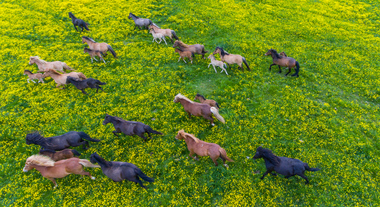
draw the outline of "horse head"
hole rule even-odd
[[[94,157],[99,156],[96,152],[92,154],[91,154],[90,158],[90,162],[94,164],[98,163],[97,162],[96,158]]]
[[[36,59],[37,56],[31,56],[29,61],[29,65],[33,65],[35,63]]]
[[[32,134],[27,134],[26,139],[26,144],[28,145],[36,143],[36,141],[37,141],[42,138],[44,138],[38,133],[30,133]]]
[[[180,140],[184,139],[185,137],[185,132],[182,128],[182,130],[178,131],[177,136],[176,134],[175,139]]]
[[[106,114],[105,118],[103,122],[103,125],[105,125],[111,122],[112,118],[112,116],[111,116],[107,114]]]
[[[253,159],[258,159],[263,157],[262,149],[263,149],[261,146],[257,148],[255,156],[254,155]]]

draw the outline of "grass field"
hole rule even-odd
[[[0,82],[0,151],[0,206],[184,206],[380,206],[379,192],[380,148],[379,139],[380,69],[380,5],[379,1],[337,0],[316,0],[288,1],[278,0],[246,1],[211,0],[203,1],[109,1],[75,0],[66,2],[44,1],[7,0],[0,3]],[[116,183],[105,176],[100,169],[87,168],[97,179],[72,175],[57,180],[59,187],[53,191],[53,184],[37,171],[22,172],[26,158],[38,152],[39,146],[25,144],[25,134],[38,130],[46,137],[59,135],[69,131],[83,131],[102,142],[90,143],[91,148],[86,151],[76,148],[86,160],[95,151],[107,160],[134,163],[155,180],[154,184],[145,182],[147,190],[127,181]],[[172,28],[186,44],[203,44],[210,53],[219,45],[232,54],[240,54],[246,58],[252,70],[243,72],[234,65],[227,76],[206,67],[210,63],[197,54],[193,64],[177,63],[178,55],[170,45],[152,43],[152,36],[145,31],[133,30],[134,24],[128,17],[129,12],[151,20],[163,28]],[[27,83],[22,71],[26,69],[36,72],[38,66],[28,64],[30,56],[36,55],[47,61],[63,61],[87,76],[106,82],[103,92],[87,89],[88,95],[84,95],[71,84],[64,90],[58,90],[52,78],[45,78],[46,84]],[[257,147],[261,145],[272,150],[276,155],[296,158],[322,170],[315,172],[305,172],[311,183],[307,186],[300,177],[268,176],[260,180],[265,168],[264,160],[246,159],[254,156]],[[181,128],[202,140],[219,144],[235,162],[229,163],[229,168],[214,165],[208,156],[196,161],[188,158],[189,152],[184,141],[175,140],[174,136]],[[202,117],[194,117],[190,120],[180,104],[173,103],[174,95],[181,93],[191,99],[198,93],[217,101],[221,107],[220,114],[226,119],[226,125],[217,121],[214,128]],[[145,143],[137,136],[113,136],[113,125],[101,125],[106,113],[128,120],[139,121],[149,125],[154,129],[163,132],[164,136],[154,135],[153,139]],[[89,55],[83,53],[81,38],[84,34],[99,42],[106,42],[112,46],[120,58],[106,57],[107,65],[101,62],[91,64]],[[270,48],[285,52],[300,63],[300,78],[284,77],[285,72],[279,75],[277,66],[268,69],[273,60],[263,54]],[[91,31],[80,33],[75,31],[68,15],[70,11],[90,24]]]

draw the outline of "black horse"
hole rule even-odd
[[[105,125],[109,123],[113,124],[116,130],[117,131],[113,131],[114,135],[118,136],[117,133],[123,133],[130,136],[137,135],[142,138],[146,141],[147,137],[143,136],[146,132],[150,138],[152,138],[150,134],[150,133],[163,135],[161,134],[163,133],[154,130],[149,126],[143,123],[139,122],[130,121],[126,121],[118,117],[106,114],[105,120],[103,121],[103,125]]]
[[[76,18],[71,12],[69,12],[69,16],[72,20],[72,22],[76,31],[78,31],[76,26],[80,26],[78,27],[82,28],[82,29],[81,33],[83,30],[84,27],[86,30],[90,30],[89,29],[87,25],[90,25],[81,19]]]
[[[97,88],[96,92],[97,94],[99,88],[100,89],[104,92],[104,90],[98,85],[104,85],[107,83],[104,83],[96,79],[90,78],[88,78],[84,80],[82,80],[68,76],[66,80],[66,83],[72,83],[77,89],[81,90],[83,94],[88,94],[83,90],[86,88]]]
[[[133,182],[141,184],[140,185],[140,186],[146,189],[139,177],[146,181],[150,182],[154,182],[154,179],[149,177],[142,172],[137,166],[131,163],[123,162],[117,162],[107,161],[105,160],[96,153],[93,153],[90,158],[90,160],[93,164],[98,163],[101,167],[102,170],[104,174],[115,182],[119,182],[124,180],[126,179]]]
[[[70,131],[62,135],[53,137],[46,138],[42,137],[39,133],[32,133],[27,135],[26,138],[26,144],[33,144],[40,145],[42,150],[43,149],[48,149],[57,151],[58,150],[62,150],[70,147],[70,146],[74,147],[82,145],[83,149],[87,149],[86,144],[89,148],[89,145],[88,141],[96,142],[97,142],[101,141],[97,139],[92,139],[90,136],[83,132]]]
[[[307,185],[309,182],[308,178],[304,175],[305,170],[310,171],[317,171],[321,169],[315,168],[310,168],[307,163],[302,162],[301,160],[290,158],[285,157],[281,157],[274,155],[269,149],[261,148],[263,147],[258,147],[255,155],[253,159],[263,158],[265,161],[266,168],[267,170],[263,175],[261,178],[262,179],[269,173],[276,176],[276,174],[271,172],[274,171],[285,176],[285,178],[288,178],[292,176],[297,175],[305,179]]]

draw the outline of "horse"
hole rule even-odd
[[[174,43],[173,40],[172,35],[176,40],[180,40],[179,39],[176,35],[175,31],[170,29],[162,29],[153,23],[154,24],[149,25],[149,29],[154,31],[156,33],[160,33],[164,35],[164,37],[167,36],[170,38],[172,43]]]
[[[216,74],[217,72],[215,68],[215,66],[217,66],[221,68],[222,69],[221,72],[221,74],[224,70],[227,75],[228,75],[227,71],[226,70],[223,66],[227,67],[225,63],[221,61],[217,60],[216,59],[214,55],[212,54],[211,53],[208,57],[209,60],[210,58],[211,62],[208,66],[208,69],[210,65],[212,65],[215,71]]]
[[[306,184],[310,183],[309,182],[308,178],[304,175],[305,170],[310,171],[317,171],[321,169],[315,168],[310,168],[308,164],[301,161],[301,160],[285,157],[280,157],[275,155],[268,149],[260,147],[258,147],[256,151],[256,153],[253,159],[257,159],[262,158],[265,160],[266,169],[268,169],[266,171],[261,178],[262,179],[269,173],[270,173],[275,176],[276,176],[276,174],[271,172],[274,171],[283,175],[288,179],[290,177],[297,175],[301,177],[306,180]]]
[[[213,127],[215,124],[213,123],[214,119],[212,118],[212,114],[220,121],[224,124],[225,122],[224,118],[218,113],[218,109],[214,107],[208,106],[210,105],[194,102],[192,101],[186,97],[179,93],[175,97],[173,101],[175,103],[180,102],[184,108],[184,110],[188,113],[189,119],[191,119],[191,115],[198,116],[203,116],[203,118],[210,120],[210,123]]]
[[[135,27],[134,28],[135,30],[137,26],[140,30],[141,30],[140,26],[146,28],[144,29],[148,29],[148,26],[154,23],[149,19],[146,19],[140,18],[135,15],[131,13],[130,13],[128,17],[128,19],[133,19],[135,23]]]
[[[144,136],[145,133],[148,133],[149,138],[153,139],[152,138],[150,134],[150,133],[163,135],[162,133],[154,130],[149,126],[145,124],[140,122],[130,121],[126,121],[118,117],[106,114],[103,124],[104,125],[111,123],[115,126],[115,131],[113,131],[113,135],[118,136],[117,133],[123,133],[130,136],[136,135],[142,138],[146,141],[147,137]]]
[[[107,55],[107,51],[110,51],[115,58],[117,58],[117,56],[115,52],[111,46],[109,44],[105,43],[98,43],[96,42],[92,39],[88,37],[84,36],[82,38],[82,44],[87,43],[89,47],[91,50],[100,51],[102,52],[105,57]]]
[[[92,50],[88,48],[84,48],[84,53],[88,53],[90,55],[91,59],[91,63],[93,63],[93,59],[96,59],[94,60],[98,61],[95,56],[97,56],[101,59],[99,60],[104,60],[102,61],[106,64],[105,60],[103,59],[102,55],[104,55],[103,52],[96,50]]]
[[[104,85],[107,83],[104,83],[96,79],[90,78],[83,80],[77,79],[70,76],[68,76],[67,79],[67,83],[72,83],[77,89],[81,90],[83,94],[88,94],[83,90],[86,88],[97,88],[96,93],[98,93],[98,89],[101,89],[104,93],[104,90],[98,85]]]
[[[225,162],[227,161],[226,160],[230,162],[234,162],[233,160],[228,157],[226,151],[218,145],[218,144],[205,142],[197,138],[192,134],[186,133],[183,129],[179,131],[175,137],[175,139],[179,140],[183,140],[184,139],[187,145],[187,147],[190,152],[189,156],[194,159],[198,161],[199,159],[195,156],[196,157],[191,156],[195,153],[199,156],[210,156],[210,157],[213,161],[216,167],[217,166],[218,166],[217,158],[221,158],[225,167],[229,167],[228,166]]]
[[[272,49],[269,49],[265,55],[266,56],[271,55],[271,56],[273,60],[273,64],[270,65],[269,70],[271,70],[271,67],[274,65],[278,65],[279,69],[279,72],[277,73],[281,73],[281,66],[283,67],[287,67],[289,70],[290,71],[286,74],[284,75],[287,76],[291,71],[291,69],[295,67],[296,72],[291,76],[295,76],[299,77],[299,69],[300,67],[298,62],[293,58],[285,56],[285,57],[279,55],[276,50]]]
[[[154,182],[154,179],[149,177],[142,172],[137,166],[131,163],[123,162],[107,161],[101,157],[96,153],[92,153],[94,154],[91,154],[90,161],[95,164],[95,162],[99,164],[104,174],[115,182],[120,182],[124,180],[128,180],[137,183],[135,184],[139,183],[142,188],[146,189],[139,177],[146,181],[150,182]]]
[[[50,77],[54,79],[54,80],[57,84],[56,88],[63,89],[64,89],[64,85],[67,84],[67,77],[69,76],[77,78],[82,80],[86,79],[86,77],[83,73],[79,72],[74,72],[63,74],[58,73],[56,70],[52,69],[45,70],[44,77]],[[59,88],[62,84],[63,86],[63,88]]]
[[[209,51],[205,51],[204,45],[197,44],[193,45],[188,45],[179,40],[176,40],[174,43],[173,48],[179,47],[182,51],[189,51],[196,54],[201,54],[203,59],[205,59],[204,55]]]
[[[95,165],[85,159],[73,158],[62,160],[55,162],[50,158],[46,156],[40,155],[33,155],[27,159],[25,165],[22,172],[27,172],[33,169],[39,170],[42,176],[52,181],[54,185],[54,189],[58,186],[54,178],[61,178],[65,177],[70,174],[74,174],[85,175],[89,176],[92,180],[96,179],[90,173],[83,170],[83,166],[86,167],[99,168],[99,165]]]
[[[152,42],[156,41],[159,45],[163,39],[166,45],[167,45],[165,38],[165,36],[161,33],[157,33],[153,30],[150,30],[149,33],[151,33],[153,37],[153,41]],[[158,38],[160,41],[159,43],[157,40]]]
[[[38,65],[39,71],[41,71],[43,72],[49,69],[53,69],[59,71],[63,73],[65,73],[65,71],[63,69],[71,71],[73,71],[75,70],[71,68],[65,63],[60,61],[48,62],[41,59],[37,56],[31,56],[29,61],[29,65],[36,64]]]
[[[89,31],[88,25],[90,25],[81,19],[76,18],[71,12],[69,12],[69,16],[72,20],[72,22],[76,31],[78,31],[76,26],[78,26],[82,29],[81,31],[82,33],[84,28]]]
[[[219,105],[218,104],[215,100],[212,100],[208,99],[208,100],[203,96],[198,93],[197,93],[194,99],[194,101],[198,100],[203,104],[207,104],[212,107],[214,107],[218,109],[220,109]]]
[[[180,56],[178,62],[179,62],[181,58],[182,58],[185,63],[186,63],[185,58],[186,57],[190,59],[191,60],[191,64],[192,64],[194,55],[194,53],[190,51],[184,51],[180,49],[176,48],[175,47],[175,52],[177,52]]]
[[[78,156],[82,155],[77,151],[73,149],[65,149],[60,151],[56,151],[48,149],[40,149],[39,154],[42,155],[49,157],[54,161],[57,161],[70,158],[77,156]]]
[[[224,48],[218,47],[217,46],[213,53],[213,55],[217,54],[218,53],[220,55],[221,61],[226,62],[229,67],[230,67],[229,64],[237,64],[242,70],[244,73],[244,68],[242,67],[242,63],[244,63],[250,72],[251,70],[245,58],[240,55],[232,54],[230,54],[226,51],[222,49]]]
[[[97,139],[92,139],[90,136],[83,132],[81,132],[71,131],[59,136],[45,138],[41,136],[38,132],[27,134],[26,139],[26,144],[28,145],[33,144],[40,145],[42,150],[43,149],[58,150],[62,150],[70,147],[71,146],[73,147],[82,146],[83,149],[87,149],[86,144],[89,148],[89,144],[88,141],[97,142],[101,141]]]
[[[39,83],[40,82],[44,83],[43,79],[44,77],[42,73],[37,73],[33,74],[32,72],[28,70],[24,70],[24,75],[28,75],[28,77],[27,82],[30,83],[29,80],[33,82],[34,83],[36,82],[32,80],[34,80],[37,79]]]

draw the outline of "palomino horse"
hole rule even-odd
[[[135,28],[134,28],[135,30],[137,26],[141,31],[141,27],[145,27],[145,29],[148,29],[148,26],[154,23],[149,19],[146,19],[140,18],[135,15],[131,13],[130,13],[128,17],[130,19],[132,18],[133,19],[135,23]]]
[[[180,140],[184,139],[190,152],[189,156],[194,159],[197,160],[199,159],[195,156],[195,157],[191,156],[195,153],[199,156],[210,156],[210,157],[213,161],[216,167],[218,165],[217,158],[221,158],[225,167],[229,167],[228,166],[225,162],[227,161],[226,160],[230,162],[234,162],[233,160],[228,157],[225,150],[218,145],[214,143],[210,143],[202,141],[197,138],[192,134],[187,133],[183,130],[180,130],[176,136],[174,137],[178,140]]]
[[[217,53],[220,55],[221,61],[226,62],[228,65],[229,67],[229,64],[236,64],[244,71],[243,67],[242,66],[243,61],[244,63],[250,72],[251,70],[245,58],[240,55],[232,54],[230,54],[224,50],[220,47],[216,47],[215,52],[214,50],[213,55]]]
[[[98,43],[96,42],[92,39],[88,37],[84,36],[82,38],[82,44],[87,43],[90,49],[93,50],[102,52],[104,55],[105,56],[107,55],[107,51],[110,51],[115,58],[117,58],[117,56],[115,52],[109,44],[105,43]]]
[[[276,174],[271,172],[274,171],[283,175],[288,179],[290,177],[297,175],[305,179],[307,185],[309,182],[308,178],[304,175],[305,170],[310,171],[317,171],[321,169],[315,168],[310,168],[308,164],[297,159],[285,157],[281,157],[274,155],[269,149],[261,148],[263,147],[258,147],[255,156],[252,158],[255,159],[263,158],[265,161],[265,163],[267,171],[265,172],[261,178],[262,179],[269,173],[276,176]]]
[[[54,79],[54,80],[57,84],[56,88],[57,87],[58,89],[62,84],[63,86],[63,88],[59,88],[61,89],[64,89],[64,84],[65,86],[67,83],[67,77],[69,76],[83,80],[87,78],[86,77],[83,73],[79,72],[74,72],[63,74],[58,73],[56,70],[52,69],[48,69],[44,74],[44,77],[49,77],[49,76]]]
[[[208,99],[208,100],[203,96],[197,93],[194,99],[194,101],[198,100],[203,104],[207,104],[212,107],[214,107],[220,109],[219,105],[218,104],[215,100],[212,100]]]
[[[72,158],[55,162],[51,158],[41,155],[33,155],[27,159],[23,171],[27,172],[33,169],[38,170],[42,176],[50,180],[54,183],[54,189],[58,186],[54,178],[61,178],[65,177],[70,174],[74,174],[85,175],[89,176],[91,179],[96,180],[90,173],[83,170],[83,166],[86,167],[99,168],[99,165],[95,165],[91,163],[86,159]]]
[[[149,29],[154,31],[156,33],[160,33],[164,35],[164,37],[167,36],[170,38],[172,43],[173,43],[172,35],[176,40],[180,40],[179,39],[176,35],[175,31],[170,29],[162,29],[158,27],[158,26],[153,23],[154,24],[149,25]]]
[[[58,61],[50,62],[45,61],[41,59],[37,56],[31,56],[30,59],[29,64],[31,65],[35,63],[38,67],[40,69],[38,70],[43,72],[49,69],[53,69],[59,71],[63,73],[65,73],[66,72],[62,69],[73,71],[73,69],[69,67],[66,63]]]
[[[223,117],[218,113],[218,109],[214,107],[210,107],[209,105],[200,103],[194,102],[179,93],[175,97],[173,101],[174,101],[174,103],[180,102],[183,106],[185,111],[188,113],[189,119],[191,119],[191,115],[198,116],[203,116],[203,118],[210,120],[210,124],[214,127],[214,119],[212,118],[212,114],[220,121],[225,124],[225,121]]]
[[[204,46],[204,45],[197,44],[193,45],[188,45],[182,42],[183,41],[176,40],[174,43],[173,48],[178,47],[183,51],[189,51],[193,53],[200,54],[202,55],[202,58],[206,58],[203,56],[209,51],[205,51]]]
[[[295,76],[299,77],[299,69],[300,67],[298,62],[293,58],[285,56],[280,56],[275,49],[269,49],[265,55],[266,56],[270,54],[273,60],[273,64],[270,65],[269,70],[271,70],[271,67],[274,65],[278,65],[279,69],[279,73],[281,73],[281,66],[283,67],[287,67],[289,70],[290,71],[286,74],[284,75],[286,76],[290,73],[292,68],[297,67],[295,68],[296,72],[291,76]]]
[[[139,178],[141,178],[146,181],[150,182],[154,182],[154,179],[149,177],[142,172],[140,168],[133,164],[132,163],[122,162],[107,161],[101,157],[96,153],[92,153],[94,154],[91,154],[90,161],[93,163],[98,163],[100,166],[104,174],[115,182],[120,182],[126,179],[127,180],[140,184],[140,186],[146,189],[146,185],[145,187],[142,182]]]

